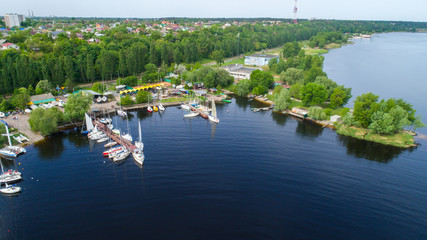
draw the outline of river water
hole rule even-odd
[[[184,119],[182,110],[171,106],[163,113],[132,112],[128,125],[133,136],[137,138],[138,120],[142,121],[146,160],[142,169],[130,158],[119,166],[102,157],[103,145],[90,143],[87,139],[72,131],[49,137],[45,142],[27,147],[28,152],[13,162],[2,160],[6,168],[17,167],[22,171],[25,180],[19,184],[24,190],[18,197],[0,196],[0,239],[427,239],[427,176],[426,149],[424,145],[407,150],[367,142],[337,135],[333,130],[270,112],[251,112],[250,107],[259,107],[258,103],[235,97],[231,104],[217,105],[218,116],[222,120],[217,126],[201,118]],[[347,49],[362,47],[376,39],[364,41],[330,52],[340,62],[335,62],[326,55],[325,68],[332,79],[344,83],[344,78],[339,80],[332,76],[340,71],[331,65],[340,63],[346,56],[337,57],[341,50],[346,54]],[[127,130],[127,122],[117,118],[117,125]],[[358,82],[345,82],[357,92]],[[382,78],[391,88],[393,79]],[[387,90],[375,92],[386,97]],[[377,35],[387,39],[395,35]]]

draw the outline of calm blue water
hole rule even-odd
[[[383,146],[337,135],[332,130],[270,112],[253,112],[249,110],[257,103],[238,98],[232,104],[216,106],[221,123],[215,126],[202,118],[184,119],[182,110],[170,106],[165,113],[146,114],[134,112],[129,122],[133,137],[137,137],[137,121],[141,118],[146,159],[143,170],[130,158],[123,164],[117,165],[101,157],[102,145],[90,144],[87,139],[73,132],[53,136],[43,143],[28,147],[28,153],[18,158],[15,164],[23,172],[25,180],[20,185],[24,191],[17,197],[0,196],[0,239],[376,239],[427,239],[427,174],[426,151],[425,146],[407,150]],[[119,119],[118,124],[125,130],[126,122]],[[9,167],[13,167],[13,163],[2,160]],[[326,68],[331,64],[327,56]]]

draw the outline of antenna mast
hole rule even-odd
[[[298,11],[297,4],[297,0],[294,0],[294,7],[293,11],[294,13],[293,20],[294,24],[295,24],[299,23],[297,21],[297,9]]]

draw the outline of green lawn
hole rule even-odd
[[[238,59],[234,59],[230,61],[225,62],[221,65],[224,66],[230,65],[233,64],[242,64],[243,66],[244,62],[244,58],[240,58]]]
[[[200,64],[205,64],[213,62],[215,62],[215,60],[210,59],[206,58],[201,59],[200,62],[199,60]]]
[[[363,128],[359,128],[351,126],[347,126],[342,124],[340,124],[336,126],[337,128],[337,133],[342,135],[354,137],[356,138],[379,143],[386,145],[396,146],[397,147],[406,148],[414,146],[414,139],[412,134],[403,131],[393,135],[382,135],[370,133],[368,129]]]
[[[303,50],[304,50],[306,54],[310,55],[319,54],[323,54],[328,53],[328,50],[324,49],[319,49],[307,48],[303,48]]]

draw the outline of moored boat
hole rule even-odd
[[[19,186],[9,185],[6,183],[6,187],[5,188],[1,188],[0,191],[1,193],[6,194],[15,194],[21,192],[21,188]]]

